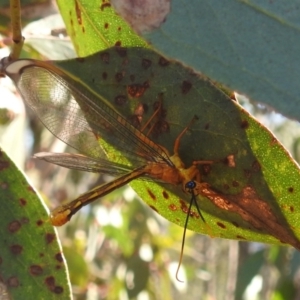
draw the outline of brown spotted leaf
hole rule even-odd
[[[0,199],[1,203],[0,224],[1,231],[0,236],[0,271],[1,293],[5,290],[11,299],[24,299],[25,295],[34,295],[34,299],[70,299],[70,288],[67,276],[65,263],[61,249],[57,241],[56,233],[48,221],[48,215],[44,206],[34,190],[27,181],[23,174],[19,171],[10,159],[1,150],[0,155],[0,183],[1,195]]]
[[[58,0],[58,5],[66,26],[67,31],[73,42],[74,48],[79,56],[86,56],[115,45],[126,47],[135,46],[141,46],[145,47],[146,42],[134,33],[128,24],[123,19],[118,16],[108,1],[75,0]]]
[[[200,194],[197,198],[207,224],[203,223],[195,208],[191,213],[188,227],[195,231],[218,237],[274,243],[284,243],[299,248],[299,212],[296,205],[300,194],[295,182],[299,180],[299,168],[282,146],[269,131],[255,120],[237,104],[205,78],[178,63],[169,61],[150,50],[139,48],[118,48],[112,48],[83,59],[52,63],[59,69],[54,68],[55,72],[65,80],[78,87],[95,103],[103,107],[113,107],[136,127],[141,129],[154,114],[146,130],[153,141],[164,147],[172,154],[175,139],[196,114],[198,118],[181,140],[179,153],[186,166],[190,166],[193,161],[210,160],[215,162],[210,165],[204,165],[199,169],[202,175],[201,182],[197,187]],[[187,216],[187,209],[191,196],[183,191],[181,186],[143,181],[137,181],[130,184],[149,206],[172,222],[183,226]],[[124,141],[114,141],[114,149],[109,152],[111,159]],[[84,100],[78,99],[80,107],[85,107]],[[161,107],[158,114],[154,115],[160,103]],[[93,95],[88,89],[94,91],[98,96]]]

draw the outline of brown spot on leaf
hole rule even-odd
[[[103,63],[108,64],[109,64],[110,60],[110,54],[107,52],[102,52],[100,55],[100,57]]]
[[[206,125],[205,123],[204,129],[207,130],[209,129],[210,125],[208,122]]]
[[[261,166],[259,162],[258,161],[254,161],[252,164],[252,170],[255,172],[259,172],[261,170]]]
[[[181,89],[182,94],[186,95],[191,89],[192,87],[192,83],[188,81],[185,80],[182,82]]]
[[[277,213],[274,213],[273,208],[269,203],[260,198],[255,189],[250,186],[244,187],[241,192],[235,195],[229,194],[225,195],[212,189],[209,184],[203,182],[199,185],[198,190],[201,186],[201,194],[207,198],[220,209],[223,209],[229,212],[233,212],[237,214],[249,225],[248,229],[253,230],[254,227],[256,231],[267,233],[280,240],[293,246],[298,249],[300,249],[300,243],[298,239],[291,230],[284,217]]]
[[[245,240],[247,239],[242,236],[238,235],[237,234],[236,238],[241,240]]]
[[[46,243],[48,244],[52,243],[55,238],[55,235],[50,233],[47,233],[45,236]]]
[[[175,211],[177,210],[177,206],[175,204],[171,204],[168,206],[170,210]]]
[[[27,203],[27,202],[24,198],[20,198],[19,201],[21,206],[25,206]]]
[[[225,163],[228,167],[233,168],[236,166],[235,160],[235,156],[233,155],[228,155],[225,160]]]
[[[127,100],[126,96],[122,95],[117,95],[114,100],[115,104],[119,106],[123,106],[127,101]]]
[[[274,136],[271,140],[271,146],[277,145],[277,141],[275,137]]]
[[[112,7],[111,6],[111,4],[107,2],[103,3],[102,3],[100,7],[101,11],[102,11],[106,8]]]
[[[44,223],[43,220],[39,220],[35,223],[39,226],[40,226]]]
[[[18,231],[21,227],[22,226],[20,222],[18,221],[13,221],[11,222],[10,222],[8,226],[8,230],[12,233],[14,233]]]
[[[106,72],[103,72],[102,75],[102,79],[105,80],[107,79],[108,75]]]
[[[109,25],[108,23],[105,23],[104,26],[105,29],[108,29]]]
[[[243,129],[247,129],[249,126],[249,124],[247,120],[242,120],[241,124],[241,128]]]
[[[289,193],[293,193],[294,192],[294,188],[293,187],[289,187],[288,190]]]
[[[60,252],[56,254],[55,257],[56,260],[61,263],[63,262],[63,258],[62,253],[60,253]]]
[[[82,25],[81,11],[77,0],[75,0],[75,8],[77,20],[79,25]]]
[[[48,276],[50,277],[46,277],[45,282],[45,283],[50,290],[54,289],[55,285],[55,278],[52,276]]]
[[[63,287],[59,286],[55,286],[55,287],[53,291],[55,294],[59,294],[63,293]]]
[[[138,98],[144,95],[144,94],[149,87],[149,83],[147,82],[142,83],[144,84],[136,84],[128,85],[127,88],[127,93],[128,93],[130,97],[134,98]]]
[[[43,268],[41,266],[37,265],[31,265],[29,268],[29,270],[30,274],[34,276],[38,276],[43,274]]]
[[[194,217],[198,219],[200,218],[198,217],[200,217],[198,213],[191,211],[190,212],[190,217],[194,218]]]
[[[160,57],[159,61],[159,65],[163,67],[165,67],[169,65],[170,63],[168,60],[163,57]]]
[[[232,223],[235,227],[239,228],[239,224],[237,222],[233,221]]]
[[[139,120],[140,123],[142,121],[142,117],[144,113],[144,105],[141,103],[139,103],[135,109],[134,111],[134,115],[138,116]]]
[[[56,294],[61,294],[63,292],[63,288],[59,286],[56,286],[55,283],[55,278],[52,276],[50,276],[46,278],[45,281],[44,281],[47,286],[49,290]]]
[[[28,185],[27,190],[35,194],[35,189],[34,191],[33,187],[29,186]]]
[[[124,77],[125,76],[121,73],[119,72],[115,74],[115,78],[117,82],[121,82],[121,81]]]
[[[114,46],[119,47],[121,47],[121,41],[117,41],[117,43],[116,41]]]
[[[128,118],[132,124],[136,124],[134,126],[138,128],[138,126],[139,128],[142,121],[142,117],[144,113],[144,108],[142,103],[139,103],[135,109],[134,112],[134,114]]]
[[[165,199],[169,199],[169,194],[165,191],[163,191],[162,194]]]
[[[240,185],[238,181],[234,180],[232,182],[232,186],[235,187],[239,187],[239,185]]]
[[[44,253],[39,253],[40,258],[41,257],[44,257]]]
[[[152,200],[156,200],[156,197],[150,189],[147,189],[147,191],[149,195],[152,199]]]
[[[12,287],[18,287],[19,285],[19,281],[17,277],[15,276],[11,276],[13,277],[8,278],[6,282],[7,284],[7,286]]]
[[[149,206],[150,208],[158,213],[158,211],[154,206],[150,205]]]
[[[181,199],[179,200],[181,207],[180,207],[182,211],[183,212],[187,214],[188,212],[188,207],[185,201]]]
[[[290,206],[290,211],[293,212],[294,212],[294,206]]]
[[[148,59],[144,59],[146,58],[142,59],[142,67],[146,70],[152,65],[152,61]]]
[[[10,249],[12,253],[12,254],[17,255],[21,254],[22,250],[23,252],[23,247],[21,245],[15,244],[11,246],[10,245]]]
[[[223,223],[219,222],[217,222],[217,224],[220,228],[225,229],[226,227]]]
[[[181,199],[179,199],[180,205],[181,205],[180,208],[183,213],[187,214],[189,209],[185,201]],[[193,218],[195,217],[198,218],[200,217],[199,214],[198,215],[195,211],[194,213],[192,210],[189,212],[189,216]]]
[[[127,55],[127,48],[121,47],[121,42],[116,42],[115,47],[116,45],[115,49],[118,55],[122,58],[126,57]]]
[[[7,169],[10,165],[9,162],[5,161],[0,161],[0,171]]]
[[[229,190],[230,188],[231,187],[227,184],[223,184],[223,189],[225,190]]]

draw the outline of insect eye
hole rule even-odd
[[[189,190],[193,190],[196,186],[196,183],[194,181],[190,181],[185,184],[185,188]]]

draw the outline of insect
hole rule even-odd
[[[194,119],[182,131],[176,139],[174,145],[174,154],[170,156],[167,150],[155,143],[141,131],[137,129],[90,90],[84,87],[55,67],[41,61],[29,60],[18,60],[8,65],[5,71],[8,76],[12,78],[25,101],[37,115],[41,121],[55,136],[81,153],[82,154],[60,153],[39,153],[35,155],[36,158],[68,168],[100,173],[107,173],[119,176],[114,180],[99,186],[85,193],[69,203],[61,206],[51,212],[51,223],[55,226],[61,226],[70,220],[72,216],[84,206],[137,178],[145,177],[174,185],[181,185],[184,190],[193,195],[187,215],[188,217],[191,211],[192,204],[195,204],[201,219],[205,222],[196,200],[196,182],[200,182],[199,164],[211,164],[213,161],[196,161],[187,169],[179,156],[178,151],[181,139],[190,126]],[[118,149],[113,162],[105,158],[112,146]],[[127,164],[123,163],[126,159]],[[187,217],[185,227],[188,221]]]

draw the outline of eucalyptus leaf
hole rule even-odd
[[[143,48],[123,48],[115,47],[85,58],[72,60],[37,64],[54,72],[66,82],[82,93],[95,104],[106,109],[109,114],[114,110],[140,129],[153,117],[148,135],[156,143],[168,151],[169,155],[173,154],[174,141],[195,115],[199,118],[190,127],[188,131],[181,139],[179,154],[187,168],[195,161],[214,161],[211,165],[199,168],[202,175],[201,182],[197,188],[199,193],[198,202],[203,212],[206,223],[201,220],[199,214],[193,210],[187,227],[195,231],[218,237],[274,243],[288,243],[299,249],[297,226],[299,217],[296,209],[299,196],[299,192],[295,185],[299,177],[299,168],[287,152],[271,133],[254,119],[240,106],[212,84],[208,79],[175,62],[168,61],[151,50]],[[187,205],[192,196],[182,191],[182,187],[168,184],[139,181],[131,184],[143,200],[156,211],[172,222],[183,226],[186,219]],[[126,145],[126,140],[111,141],[113,146],[108,153],[111,160],[118,156],[114,153],[122,144],[129,148],[135,145]],[[85,99],[75,98],[83,111],[87,110]],[[86,144],[93,152],[98,151],[95,142],[88,138],[94,146]],[[70,126],[70,137],[74,143],[73,130]],[[96,126],[96,114],[90,127]],[[158,102],[162,106],[156,116]],[[61,127],[66,128],[61,118]],[[109,137],[103,128],[104,136]]]
[[[299,20],[300,0],[284,1],[261,1],[257,0],[245,1],[226,0],[228,1],[209,0],[199,1],[195,0],[184,3],[179,0],[173,0],[171,12],[166,16],[166,20],[159,29],[143,35],[154,48],[171,58],[179,60],[219,82],[234,90],[244,94],[254,100],[267,104],[286,116],[299,120],[300,110],[299,84],[300,70],[299,54],[300,50],[300,24]]]
[[[2,209],[0,215],[1,238],[0,241],[0,252],[1,300],[5,294],[9,294],[10,299],[24,299],[24,295],[33,295],[38,299],[71,299],[65,261],[54,228],[48,223],[48,214],[43,203],[39,198],[22,173],[7,156],[2,150],[0,157],[0,184],[1,194],[0,199]]]
[[[135,46],[141,46],[145,47],[147,43],[143,39],[136,35],[127,23],[117,15],[109,2],[102,2],[86,0],[76,0],[75,2],[72,0],[58,0],[57,2],[62,16],[66,25],[67,32],[72,40],[73,44],[78,56],[86,56],[115,45],[126,47]]]

